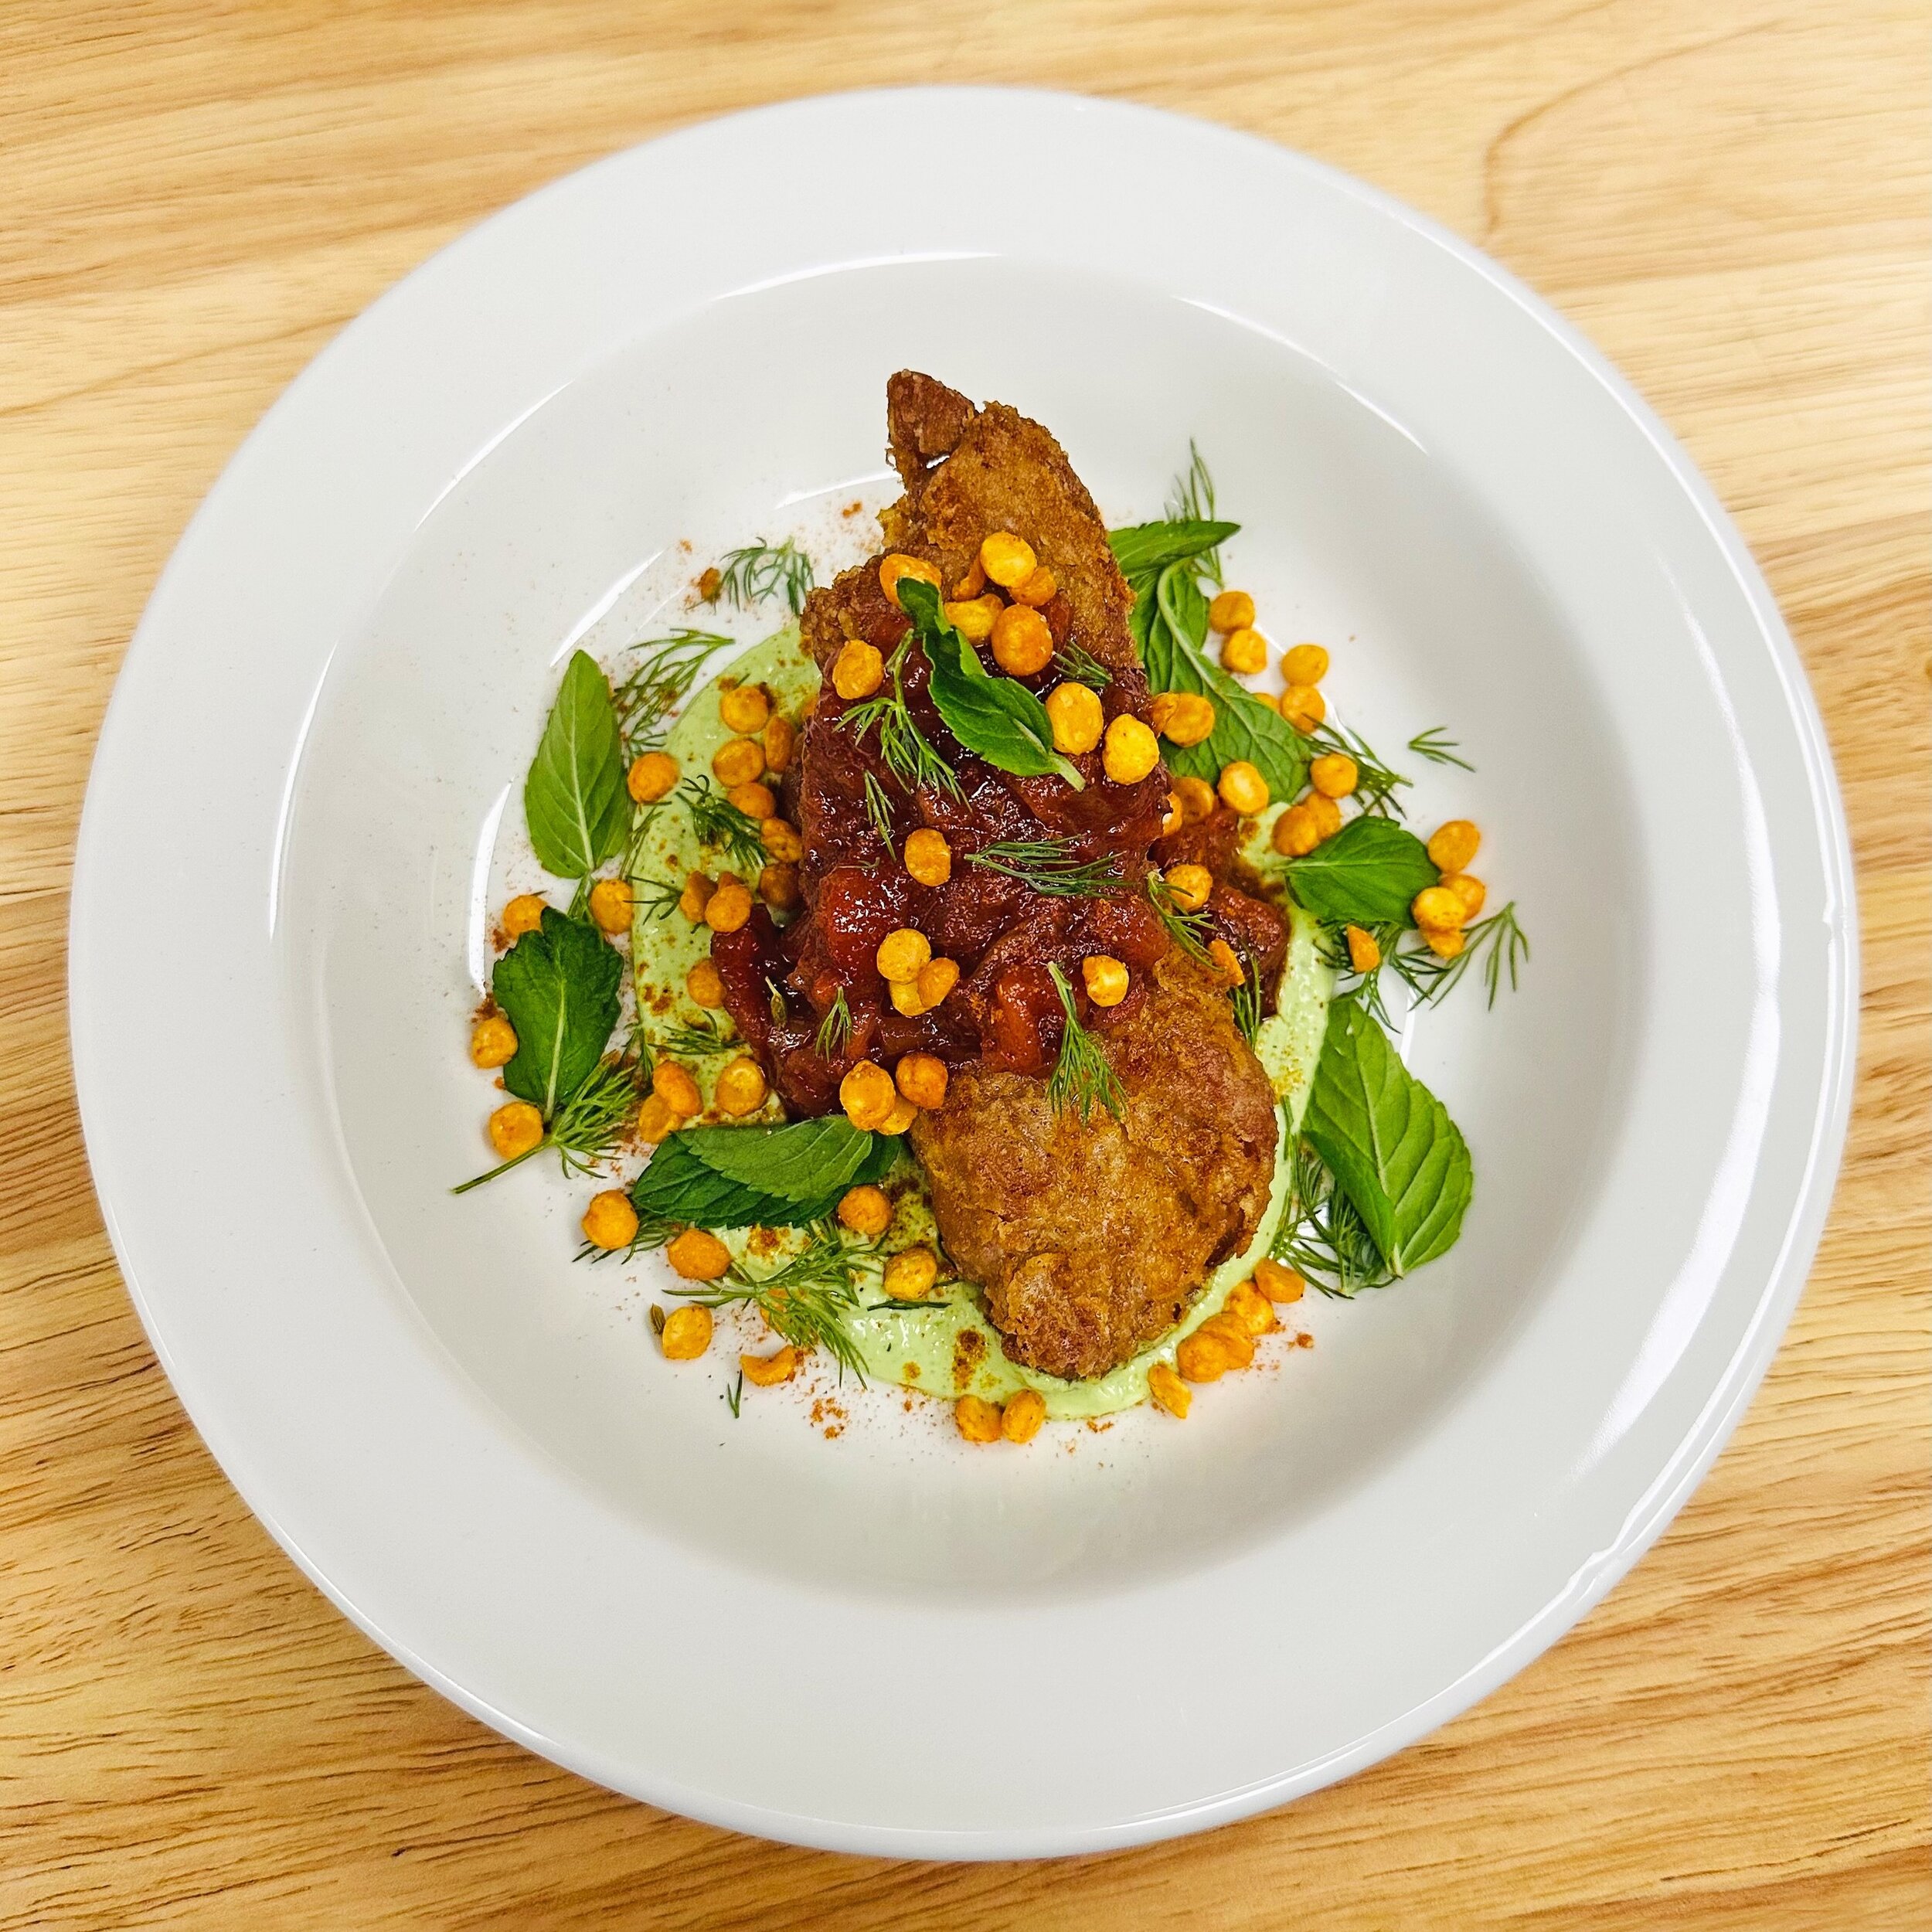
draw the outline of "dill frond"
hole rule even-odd
[[[1530,959],[1530,945],[1515,917],[1514,901],[1464,931],[1464,949],[1450,961],[1437,962],[1441,969],[1420,1003],[1430,1004],[1445,996],[1480,957],[1487,991],[1487,1005],[1492,1009],[1500,992],[1505,971],[1512,992],[1518,989],[1520,969]]]
[[[493,1179],[549,1148],[556,1150],[566,1176],[581,1175],[617,1149],[634,1114],[641,1088],[641,1063],[629,1051],[607,1056],[554,1114],[542,1139],[532,1148],[452,1189],[452,1193],[463,1194]]]
[[[1237,954],[1246,971],[1242,984],[1230,989],[1230,999],[1235,1022],[1243,1039],[1252,1046],[1256,1040],[1262,1017],[1262,995],[1259,970],[1254,961],[1243,951]]]
[[[814,1036],[815,1049],[820,1056],[831,1060],[842,1055],[852,1036],[854,1023],[843,988],[838,989],[834,1002],[822,1018]]]
[[[1308,737],[1311,756],[1338,753],[1349,757],[1356,766],[1359,777],[1355,798],[1364,813],[1375,813],[1396,819],[1406,816],[1402,803],[1394,796],[1398,789],[1411,786],[1411,780],[1389,767],[1359,734],[1333,723],[1323,725]]]
[[[1056,653],[1056,662],[1066,676],[1097,691],[1105,689],[1112,681],[1112,672],[1082,646],[1070,639]]]
[[[863,1358],[847,1322],[863,1310],[858,1293],[859,1261],[865,1250],[847,1242],[833,1223],[818,1223],[801,1251],[766,1274],[753,1275],[742,1260],[734,1263],[719,1282],[672,1289],[670,1292],[708,1308],[738,1304],[754,1307],[784,1340],[801,1349],[825,1348],[838,1365],[841,1379],[848,1368],[864,1384]]]
[[[1057,962],[1049,962],[1049,969],[1063,1007],[1066,1025],[1060,1053],[1046,1088],[1050,1105],[1056,1113],[1072,1107],[1085,1121],[1096,1107],[1104,1107],[1118,1121],[1124,1117],[1124,1100],[1118,1080],[1096,1039],[1080,1022],[1069,981]]]
[[[1326,1295],[1348,1299],[1362,1290],[1384,1286],[1394,1279],[1358,1212],[1333,1184],[1332,1177],[1304,1138],[1298,1142],[1291,1163],[1290,1199],[1270,1249],[1272,1258],[1294,1269]]]
[[[906,652],[915,633],[909,631],[886,664],[887,682],[877,694],[844,712],[838,722],[862,741],[868,732],[876,732],[880,757],[889,774],[910,793],[923,785],[956,798],[961,795],[956,774],[913,719],[903,692],[903,665]]]
[[[789,536],[775,546],[760,542],[729,552],[721,562],[719,583],[709,601],[725,601],[741,610],[750,610],[774,596],[781,596],[794,617],[801,614],[806,597],[815,586],[814,570],[809,558]]]
[[[682,886],[633,872],[630,874],[634,905],[648,918],[658,921],[667,918],[676,910],[682,896]]]
[[[716,790],[709,777],[702,774],[685,781],[672,796],[687,808],[694,831],[702,843],[719,850],[755,874],[765,862],[759,823]]]
[[[898,855],[893,838],[891,804],[876,774],[869,770],[864,775],[864,801],[869,820],[890,859],[896,863]]]
[[[688,697],[705,662],[716,651],[733,644],[731,638],[713,632],[681,627],[663,638],[643,641],[630,648],[638,655],[630,671],[612,686],[627,764],[646,751],[662,747],[670,718]]]
[[[735,1036],[726,1035],[716,1017],[707,1013],[696,1023],[675,1022],[648,1035],[655,1056],[697,1056],[736,1049],[739,1043]]]
[[[1071,839],[1049,838],[995,842],[968,856],[968,862],[1019,881],[1043,896],[1063,897],[1104,896],[1123,883],[1112,856],[1083,861],[1073,857]]]
[[[726,1393],[726,1399],[733,1420],[740,1420],[744,1376],[741,1368],[732,1388]]]
[[[1179,906],[1165,878],[1158,871],[1149,871],[1146,884],[1150,900],[1171,940],[1184,952],[1198,961],[1205,962],[1208,957],[1205,934],[1209,921],[1206,910],[1185,911]]]
[[[1410,739],[1407,748],[1418,756],[1439,764],[1454,766],[1473,773],[1476,767],[1458,755],[1458,742],[1447,737],[1440,727],[1432,727]]]
[[[1211,474],[1194,440],[1190,438],[1190,464],[1177,476],[1165,510],[1169,521],[1214,521],[1216,515],[1216,495]],[[1222,563],[1219,546],[1194,560],[1194,567],[1218,585],[1222,580]]]

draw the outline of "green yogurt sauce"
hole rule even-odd
[[[850,1323],[869,1378],[951,1400],[969,1392],[997,1403],[1027,1387],[1039,1391],[1052,1418],[1095,1418],[1144,1403],[1151,1366],[1172,1362],[1177,1342],[1215,1314],[1267,1250],[1284,1208],[1290,1168],[1285,1154],[1299,1128],[1323,1039],[1334,975],[1318,955],[1315,921],[1291,906],[1291,937],[1277,991],[1277,1011],[1260,1025],[1255,1049],[1274,1087],[1282,1122],[1270,1201],[1247,1251],[1214,1270],[1183,1321],[1155,1345],[1100,1378],[1068,1382],[1010,1360],[972,1283],[947,1279],[923,1175],[908,1147],[885,1185],[895,1204],[891,1226],[859,1264],[861,1311]],[[651,917],[642,898],[632,931],[636,997],[647,1032],[660,1038],[667,1027],[715,1026],[727,1039],[735,1032],[727,1017],[699,1009],[685,990],[688,971],[709,952],[709,931],[675,913]],[[675,797],[640,811],[631,878],[635,886],[681,886],[690,872],[734,869],[729,856],[700,842],[685,805]],[[792,716],[818,688],[820,677],[791,624],[734,660],[723,675],[769,688],[780,710]],[[721,719],[716,679],[695,692],[665,745],[685,777],[709,774],[713,755],[732,733]],[[918,1310],[884,1306],[883,1265],[893,1253],[923,1243],[942,1256],[942,1279]],[[759,1272],[780,1265],[807,1237],[793,1233],[719,1232],[733,1254]],[[1246,855],[1265,879],[1278,883],[1281,869],[1267,838],[1285,801],[1256,821]],[[717,1075],[732,1056],[727,1052],[678,1056],[698,1080],[706,1123],[723,1119],[711,1106]],[[775,1097],[754,1121],[782,1118]]]

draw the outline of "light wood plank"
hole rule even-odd
[[[1291,9],[1261,0],[743,4],[137,5],[85,9],[37,0],[0,12],[0,1925],[1111,1927],[1901,1927],[1927,1922],[1928,1012],[1928,733],[1926,12],[1922,4],[1369,0]],[[179,1410],[121,1291],[85,1174],[63,1030],[64,891],[90,747],[126,638],[182,526],[248,427],[336,329],[444,240],[557,173],[668,128],[766,98],[903,80],[1028,82],[1139,98],[1248,128],[1355,170],[1475,238],[1560,304],[1634,377],[1702,463],[1757,549],[1813,675],[1842,779],[1859,869],[1866,978],[1859,1095],[1842,1183],[1811,1283],[1764,1390],[1712,1475],[1652,1554],[1573,1635],[1473,1713],[1397,1759],[1278,1814],[1185,1843],[1049,1868],[888,1866],[757,1845],[617,1800],[501,1742],[412,1681],[331,1611],[242,1509]]]

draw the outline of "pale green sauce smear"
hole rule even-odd
[[[1283,1155],[1298,1129],[1321,1046],[1334,976],[1317,953],[1315,921],[1292,907],[1291,941],[1277,992],[1277,1012],[1261,1023],[1255,1049],[1274,1086],[1284,1121],[1270,1202],[1248,1250],[1215,1269],[1185,1319],[1161,1342],[1100,1378],[1067,1382],[1010,1361],[972,1284],[943,1278],[918,1311],[882,1307],[883,1263],[893,1253],[923,1243],[940,1252],[923,1176],[908,1148],[886,1186],[895,1202],[893,1224],[861,1265],[860,1295],[867,1309],[851,1323],[869,1379],[951,1400],[967,1393],[1000,1402],[1025,1387],[1038,1390],[1054,1419],[1096,1418],[1146,1401],[1149,1369],[1173,1359],[1176,1343],[1222,1308],[1230,1291],[1267,1252],[1284,1209],[1290,1165]],[[733,1030],[723,1014],[705,1014],[685,992],[689,970],[709,953],[709,932],[675,910],[659,919],[641,910],[632,930],[636,993],[647,1031],[714,1023],[729,1037]],[[719,850],[700,845],[685,808],[674,798],[644,809],[634,882],[681,885],[691,871],[747,870]],[[723,675],[768,687],[780,710],[794,718],[820,682],[794,624],[746,652]],[[713,755],[732,733],[722,723],[716,680],[695,692],[665,745],[685,778],[709,773]],[[779,1265],[806,1237],[795,1232],[760,1234],[753,1253],[751,1230],[719,1230],[733,1254],[760,1270]],[[1281,862],[1267,845],[1277,805],[1257,820],[1247,856],[1265,879],[1279,880]],[[697,1079],[709,1122],[721,1119],[709,1107],[716,1076],[731,1054],[678,1055]],[[782,1117],[775,1098],[757,1120]]]

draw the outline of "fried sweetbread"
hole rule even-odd
[[[1054,1111],[1043,1080],[980,1066],[954,1076],[944,1107],[913,1122],[912,1142],[927,1171],[942,1241],[963,1274],[985,1286],[989,1313],[1013,1359],[1066,1379],[1100,1376],[1152,1343],[1180,1319],[1209,1270],[1250,1242],[1269,1199],[1278,1125],[1272,1091],[1212,974],[1175,950],[1153,968],[1154,991],[1127,1023],[1096,1034],[1121,1087],[1123,1117]]]

